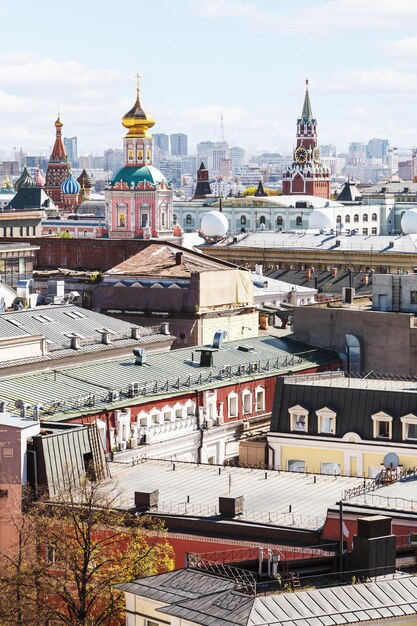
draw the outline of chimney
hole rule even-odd
[[[147,359],[147,354],[145,349],[143,348],[133,348],[133,353],[135,357],[135,364],[138,365],[142,365],[146,363]]]
[[[140,328],[136,327],[132,327],[131,330],[131,338],[137,340],[141,339],[140,338]]]
[[[164,335],[168,335],[170,334],[169,327],[169,323],[167,322],[165,322],[161,324],[161,333]]]
[[[74,335],[74,336],[71,337],[71,344],[70,344],[72,349],[77,350],[80,348],[80,339],[79,337]]]
[[[134,495],[135,503],[135,507],[139,509],[149,510],[158,508],[159,500],[159,490],[150,490],[146,491],[135,491]]]
[[[244,506],[244,496],[243,495],[239,496],[231,496],[219,497],[219,512],[222,517],[234,518],[238,515],[243,514]]]
[[[181,266],[183,265],[183,252],[177,252],[175,255],[175,264]]]
[[[107,331],[103,331],[101,334],[102,342],[103,344],[108,345],[111,343],[110,338],[110,333]]]
[[[373,516],[358,518],[357,527],[358,531],[353,540],[353,549],[351,555],[351,562],[350,569],[361,571],[361,575],[376,576],[380,576],[392,573],[396,570],[396,537],[391,531],[392,518],[380,515]]]
[[[1,401],[0,404],[0,413],[5,413],[7,411],[7,407],[9,403],[8,401]]]

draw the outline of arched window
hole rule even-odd
[[[240,218],[240,221],[241,225],[246,225],[247,221],[246,216],[242,215]]]
[[[363,222],[368,222],[368,214],[364,213],[366,214],[363,214]]]
[[[192,222],[192,216],[189,214],[187,214],[186,219],[186,224],[191,224]]]
[[[84,237],[88,236],[88,234],[87,230],[83,230],[85,231],[83,233]]]
[[[177,215],[175,214],[173,214],[173,225],[176,225],[178,221]]]
[[[278,226],[282,226],[283,224],[283,218],[282,216],[278,216],[276,219],[276,225]]]
[[[359,222],[359,216],[358,214],[354,214],[354,222]]]
[[[372,215],[372,221],[377,221],[377,215],[378,214],[374,213]]]
[[[302,218],[301,216],[297,216],[296,219],[296,224],[297,226],[301,226],[302,224]]]
[[[340,224],[342,220],[341,215],[337,215],[336,220],[337,223]]]
[[[52,229],[49,229],[48,232],[49,235],[53,234],[52,233]]]
[[[265,216],[261,216],[260,218],[260,222],[261,226],[262,224],[265,225],[266,221],[266,220]]]
[[[350,223],[351,220],[350,215],[346,215],[345,218],[345,223]]]

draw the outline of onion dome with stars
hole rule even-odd
[[[34,180],[37,187],[44,187],[45,183],[45,179],[40,172],[39,168],[37,166],[33,180]]]
[[[81,187],[79,183],[74,177],[71,172],[66,180],[62,183],[61,188],[62,193],[65,195],[76,195],[80,193]]]
[[[140,101],[139,74],[137,77],[137,92],[135,104],[122,118],[122,125],[129,130],[126,136],[133,137],[146,137],[149,129],[155,125],[155,121],[151,116],[147,115],[141,105]]]
[[[27,169],[26,164],[22,173],[16,182],[14,186],[16,191],[21,191],[19,190],[23,187],[36,187],[36,184],[34,180],[30,175]]]

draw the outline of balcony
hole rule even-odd
[[[152,424],[148,426],[140,426],[138,430],[138,444],[140,445],[152,443],[157,443],[166,441],[187,435],[197,430],[197,419],[195,415],[188,415],[187,417],[181,418],[177,418],[173,421],[167,421],[157,424]]]

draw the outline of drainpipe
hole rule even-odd
[[[195,390],[196,415],[197,421],[197,426],[200,433],[200,437],[199,444],[197,450],[197,463],[201,465],[202,459],[201,461],[202,457],[203,439],[204,433],[200,420],[199,401],[199,394],[198,390]]]

